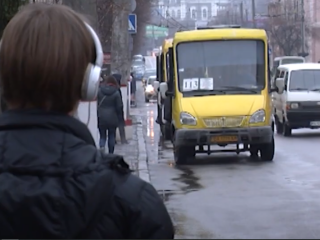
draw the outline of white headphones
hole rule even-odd
[[[92,27],[89,24],[85,23],[93,39],[95,46],[96,53],[96,57],[95,64],[89,63],[87,67],[85,75],[83,81],[81,92],[81,100],[84,101],[92,101],[96,100],[97,95],[99,87],[100,75],[103,63],[103,52],[101,43],[96,33]]]

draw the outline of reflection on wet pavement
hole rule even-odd
[[[149,163],[157,163],[158,161],[158,146],[159,132],[154,128],[159,127],[155,122],[155,111],[153,110],[147,110],[147,117],[144,121],[143,125],[146,127],[146,132],[145,130],[146,136],[145,135],[146,142],[147,154]],[[149,105],[153,108],[154,103],[153,105]]]
[[[197,176],[195,176],[193,171],[190,169],[186,167],[175,167],[178,169],[183,172],[178,176],[180,177],[172,178],[172,180],[182,182],[186,184],[186,186],[182,187],[181,188],[182,191],[188,193],[186,192],[196,191],[202,188],[203,186],[197,182],[200,180]]]

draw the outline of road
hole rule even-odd
[[[156,114],[156,103],[144,103],[142,88],[139,84],[137,96],[139,112],[143,117],[149,162],[149,166],[152,182],[165,201],[175,223],[177,232],[177,238],[191,239],[200,238],[212,239],[217,238],[236,238],[245,239],[265,238],[272,239],[276,238],[295,239],[305,238],[314,239],[320,238],[320,176],[320,131],[314,130],[298,130],[293,132],[293,136],[288,138],[279,135],[275,136],[276,146],[276,155],[273,163],[254,161],[250,160],[247,154],[236,155],[230,154],[207,156],[198,156],[195,162],[183,167],[176,167],[173,160],[172,147],[170,143],[160,141],[159,126],[155,124]]]
[[[155,69],[156,67],[156,57],[152,56],[145,56],[145,65],[147,69]]]

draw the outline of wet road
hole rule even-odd
[[[146,69],[155,69],[156,67],[156,57],[150,56],[145,56],[145,63]]]
[[[272,238],[295,239],[307,238],[316,239],[320,237],[320,131],[314,130],[294,130],[291,138],[276,135],[276,155],[273,163],[253,161],[244,153],[238,156],[231,154],[204,156],[197,156],[196,161],[187,166],[175,168],[173,160],[172,147],[169,142],[161,143],[160,139],[159,126],[155,124],[156,112],[156,103],[144,103],[140,86],[137,98],[141,116],[144,116],[144,122],[151,178],[152,182],[164,199],[175,223],[177,230],[177,238],[245,238],[249,239],[260,238],[274,239]]]

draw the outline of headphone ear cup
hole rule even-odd
[[[99,83],[101,68],[92,64],[88,64],[83,81],[81,92],[81,100],[84,101],[92,101],[96,100],[97,95],[99,86]]]

